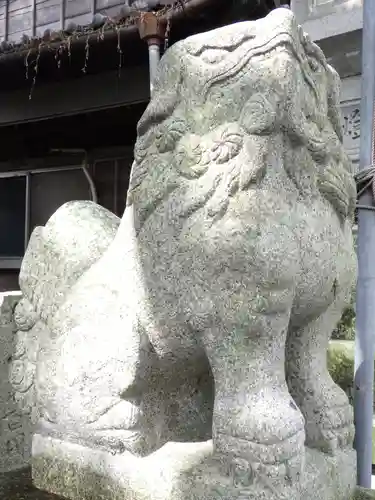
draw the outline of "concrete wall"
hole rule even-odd
[[[299,22],[315,41],[361,29],[363,24],[362,15],[362,0],[291,0],[291,8],[295,14]]]
[[[338,72],[342,79],[341,102],[344,145],[352,161],[357,165],[359,158],[360,125],[361,69],[361,50],[363,17],[363,0],[291,0],[291,8],[303,28],[322,49],[328,61]]]

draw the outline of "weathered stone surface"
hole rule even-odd
[[[13,320],[13,312],[17,303],[21,298],[20,292],[8,292],[0,294],[0,473],[24,467],[29,462],[31,455],[31,428],[29,415],[23,413],[17,403],[16,393],[11,374],[16,368],[18,360],[16,333],[16,326]]]
[[[33,440],[33,481],[36,486],[72,500],[83,500],[102,499],[121,500],[133,498],[156,500],[212,499],[210,498],[253,500],[263,499],[292,500],[296,498],[310,498],[322,500],[341,498],[351,500],[350,493],[355,474],[355,452],[339,452],[334,458],[315,450],[307,450],[307,467],[298,492],[289,487],[274,486],[260,471],[252,471],[252,477],[246,477],[247,485],[242,484],[234,469],[228,474],[219,475],[215,466],[210,470],[205,467],[202,475],[202,464],[212,459],[213,450],[212,441],[196,443],[169,443],[146,457],[136,457],[129,453],[115,456],[107,451],[86,448],[78,445],[36,434]],[[269,487],[264,491],[264,479]]]
[[[60,234],[70,233],[55,217],[45,253],[28,251],[29,281],[21,280],[21,288],[46,326],[37,360],[36,394],[41,413],[39,433],[55,439],[55,451],[39,461],[35,445],[34,476],[42,486],[43,469],[65,445],[103,450],[102,460],[114,453],[113,464],[128,460],[147,465],[160,452],[158,470],[169,470],[160,451],[166,442],[185,441],[186,458],[194,440],[203,441],[212,435],[214,452],[200,464],[183,498],[269,498],[348,500],[355,488],[355,458],[353,450],[353,414],[346,395],[332,380],[327,369],[327,348],[329,337],[349,297],[356,271],[351,225],[355,202],[355,188],[350,163],[343,149],[338,108],[338,76],[298,26],[289,9],[276,9],[264,20],[237,24],[193,37],[174,45],[161,60],[151,102],[139,124],[126,210],[115,237],[101,257],[92,263],[78,250],[72,260],[80,259],[78,274],[70,270],[70,259],[64,259],[63,271],[48,248],[62,246]],[[68,275],[67,285],[55,286],[57,274],[62,281]],[[148,489],[134,497],[153,498]],[[144,480],[150,472],[141,466]],[[65,471],[64,457],[58,467]],[[116,498],[110,489],[107,498]]]
[[[117,231],[119,224],[119,218],[104,208],[89,201],[69,202],[60,207],[49,220],[45,227],[37,227],[32,234],[22,264],[20,275],[20,288],[41,319],[46,320],[53,315],[64,300],[66,293],[84,272],[101,257],[112,241]]]

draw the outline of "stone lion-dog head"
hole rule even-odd
[[[288,9],[277,9],[261,21],[236,23],[232,26],[191,37],[172,46],[162,58],[157,76],[151,101],[138,126],[138,136],[127,204],[137,204],[137,224],[139,228],[158,205],[174,192],[189,189],[189,201],[180,209],[188,215],[204,205],[213,220],[225,211],[230,199],[237,192],[261,181],[267,169],[264,157],[270,138],[282,133],[283,142],[293,144],[293,154],[287,153],[292,149],[285,147],[284,169],[299,190],[315,188],[332,204],[341,218],[351,215],[354,209],[355,192],[350,164],[342,145],[342,133],[338,106],[339,78],[336,72],[326,61],[321,49],[310,41]],[[205,176],[204,189],[199,180]]]

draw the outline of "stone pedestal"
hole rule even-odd
[[[298,488],[294,486],[290,490],[285,483],[276,491],[275,484],[256,474],[239,488],[237,479],[219,471],[212,456],[212,442],[184,443],[171,442],[145,458],[136,457],[129,453],[114,455],[108,452],[83,446],[36,433],[33,440],[33,454],[32,465],[34,485],[38,488],[65,497],[70,500],[171,500],[226,499],[232,482],[233,488],[233,499],[273,499],[298,500],[315,498],[317,500],[349,500],[355,483],[355,451],[340,452],[336,457],[330,457],[314,450],[306,449],[306,469]]]

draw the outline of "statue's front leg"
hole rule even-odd
[[[328,343],[332,332],[340,318],[342,310],[340,296],[320,317],[301,328],[289,329],[286,353],[287,358],[286,364],[288,384],[291,394],[301,410],[306,420],[306,444],[310,446],[332,454],[339,448],[345,448],[352,445],[354,436],[353,411],[349,403],[347,395],[333,381],[328,371],[327,364],[327,355]]]
[[[252,475],[267,476],[276,479],[298,479],[303,467],[305,434],[303,417],[289,394],[285,378],[284,363],[285,342],[293,293],[291,289],[262,288],[254,286],[252,291],[246,290],[225,298],[224,303],[238,306],[226,311],[222,324],[205,332],[204,339],[205,348],[212,368],[215,384],[215,401],[213,419],[214,456],[229,463],[229,467],[240,468],[239,474],[246,485]]]

